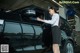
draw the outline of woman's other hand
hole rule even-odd
[[[42,19],[38,17],[37,18],[38,21],[42,21]]]

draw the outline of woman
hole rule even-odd
[[[52,33],[53,41],[52,48],[54,53],[60,53],[59,43],[60,45],[61,43],[61,33],[59,27],[59,21],[60,17],[59,19],[59,14],[56,13],[56,9],[54,7],[50,7],[49,10],[50,15],[52,16],[51,19],[52,20],[45,20],[41,19],[38,17],[37,16],[37,20],[45,23],[51,24],[52,28]]]

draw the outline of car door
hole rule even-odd
[[[0,19],[0,44],[2,44],[3,40],[3,35],[2,35],[4,24],[4,20],[2,19]]]
[[[33,25],[33,27],[35,30],[35,46],[36,50],[43,49],[42,47],[43,43],[42,40],[43,30],[41,26],[39,25]]]
[[[21,28],[20,24],[16,22],[6,21],[5,22],[4,34],[4,38],[8,40],[8,42],[11,46],[12,47],[17,51],[21,51],[22,49],[23,42],[22,39],[22,35]]]
[[[23,51],[23,45],[22,34],[22,30],[20,22],[21,22],[20,18],[18,14],[14,14],[10,13],[11,14],[7,14],[5,18],[4,24],[5,24],[4,28],[4,32],[3,36],[4,34],[4,38],[6,41],[4,42],[6,42],[10,45],[9,46],[13,48],[13,49],[9,49],[12,51],[14,49],[16,51]],[[5,44],[5,43],[4,43],[4,44]]]
[[[23,38],[22,36],[23,43],[23,50],[27,52],[28,51],[30,51],[35,50],[34,43],[34,31],[32,25],[28,23],[21,23],[21,24],[23,31]]]

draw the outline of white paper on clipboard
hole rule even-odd
[[[4,22],[5,21],[0,19],[0,24],[3,24]]]

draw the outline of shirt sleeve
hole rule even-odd
[[[43,20],[43,22],[50,24],[54,24],[57,20],[58,22],[59,16],[60,15],[56,15],[52,16],[52,19],[50,20]]]

